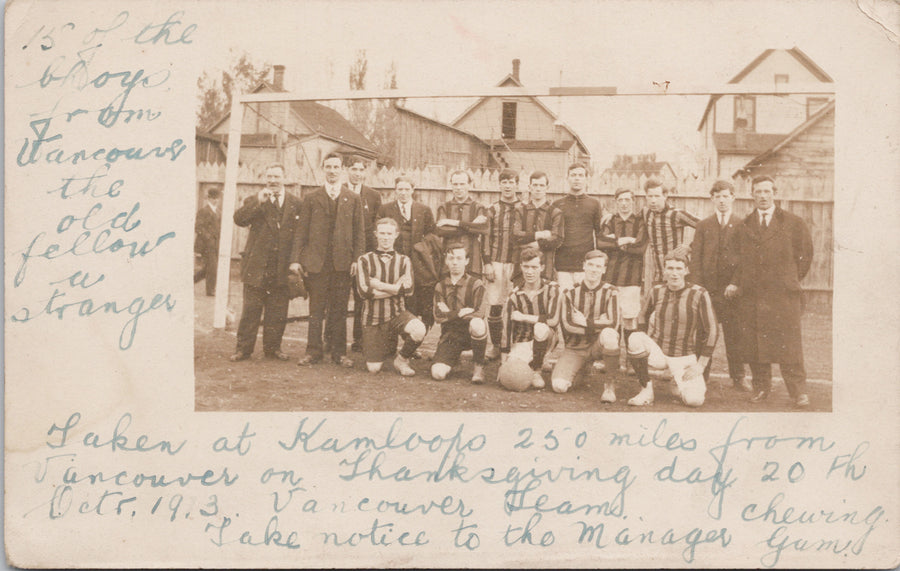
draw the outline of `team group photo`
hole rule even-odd
[[[523,96],[522,62],[516,58],[491,95],[470,98],[305,100],[288,96],[285,65],[261,66],[244,88],[251,100],[236,107],[220,105],[200,117],[197,133],[197,209],[195,230],[195,405],[197,410],[524,411],[826,412],[831,410],[831,321],[834,98],[830,76],[798,48],[762,52],[732,78],[748,92],[693,97],[695,146],[672,156],[650,143],[639,155],[608,140],[600,154],[589,148],[591,121],[616,104],[639,117],[629,98]],[[821,92],[788,93],[791,79],[820,82]],[[785,94],[766,93],[770,82],[784,82]],[[350,84],[363,73],[365,65],[350,69]]]

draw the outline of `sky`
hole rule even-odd
[[[815,1],[643,1],[619,2],[556,1],[484,2],[451,1],[343,2],[216,2],[216,7],[229,17],[207,33],[215,55],[202,62],[203,69],[214,71],[226,67],[233,51],[246,51],[255,61],[286,65],[285,86],[290,90],[313,87],[346,89],[349,69],[359,50],[365,50],[369,63],[369,86],[378,88],[391,62],[397,64],[399,88],[445,93],[493,87],[511,71],[511,59],[521,59],[521,82],[528,88],[543,90],[553,86],[614,86],[621,90],[648,88],[655,82],[670,81],[672,86],[721,86],[767,48],[799,48],[834,77],[835,63],[841,59],[840,38],[824,30],[839,29],[849,10],[859,9],[851,0]],[[609,164],[615,154],[656,153],[658,159],[670,161],[682,170],[691,168],[693,153],[698,144],[696,129],[708,98],[704,96],[666,96],[544,100],[586,142],[596,164]],[[413,109],[449,122],[471,102],[457,99],[447,103],[418,102]],[[799,26],[798,21],[820,23]]]

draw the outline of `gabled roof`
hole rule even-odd
[[[792,56],[814,76],[820,81],[824,83],[833,83],[833,79],[819,66],[801,50],[797,46],[784,51]],[[766,49],[732,78],[728,83],[733,84],[739,83],[773,53],[777,50],[773,49]],[[698,130],[701,130],[715,101],[719,99],[722,95],[712,95],[702,116],[701,122],[698,126]]]
[[[537,104],[545,113],[551,117],[554,122],[570,133],[578,144],[583,154],[590,155],[586,146],[576,132],[563,123],[558,121],[558,117],[543,103],[537,97],[527,96],[526,98],[531,100]],[[488,99],[488,97],[482,97],[470,106],[452,122],[452,125],[457,125],[467,116]],[[516,78],[514,74],[510,73],[497,84],[497,87],[523,87],[523,84]],[[507,140],[507,144],[513,141]]]
[[[394,110],[431,123],[443,128],[453,131],[465,136],[469,137],[486,146],[489,144],[476,135],[460,128],[450,125],[396,104],[394,104]]]
[[[290,101],[290,108],[310,131],[322,137],[355,147],[374,156],[376,152],[371,142],[345,118],[338,111],[314,101],[303,100],[305,101]],[[286,90],[280,89],[266,81],[261,81],[250,93],[258,93],[263,91],[274,92],[285,92]],[[230,117],[230,111],[208,129],[205,133],[210,134]],[[242,135],[242,140],[248,135]]]
[[[749,161],[744,167],[735,171],[735,175],[742,172],[751,170],[759,166],[797,138],[802,134],[817,124],[829,114],[833,114],[835,107],[835,100],[833,99],[803,123],[777,143]]]

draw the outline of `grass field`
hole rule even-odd
[[[752,412],[794,411],[782,381],[776,377],[769,400],[760,404],[748,403],[749,394],[733,390],[727,377],[722,341],[717,346],[713,364],[713,380],[704,405],[698,409],[686,408],[671,392],[671,381],[654,381],[656,403],[651,407],[629,407],[624,403],[640,389],[636,377],[614,372],[618,401],[612,405],[599,403],[605,374],[591,371],[580,378],[568,393],[558,395],[548,388],[518,393],[505,390],[495,381],[498,362],[486,365],[487,382],[482,385],[471,385],[471,361],[465,354],[460,367],[444,382],[433,381],[428,373],[431,363],[426,357],[412,362],[418,373],[415,377],[400,377],[388,362],[381,373],[374,375],[367,372],[361,354],[349,354],[357,363],[352,370],[327,364],[299,368],[295,360],[285,362],[262,359],[260,341],[251,360],[235,363],[227,359],[235,350],[235,324],[229,324],[225,331],[212,329],[213,298],[204,296],[200,283],[195,290],[195,409],[200,411],[399,411],[524,412]],[[830,412],[832,408],[832,332],[830,315],[811,313],[804,316],[804,346],[809,381],[810,412]],[[303,355],[306,343],[306,321],[288,323],[282,350],[296,359]],[[238,314],[240,309],[240,282],[232,281],[229,306]],[[425,356],[432,355],[439,331],[432,329],[420,349]],[[719,382],[730,386],[718,387]]]

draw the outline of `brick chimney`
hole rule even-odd
[[[517,58],[512,60],[512,75],[514,79],[518,82],[520,81],[519,77],[520,67],[520,59]]]
[[[273,65],[273,84],[276,89],[280,90],[284,90],[284,79],[285,65]]]

